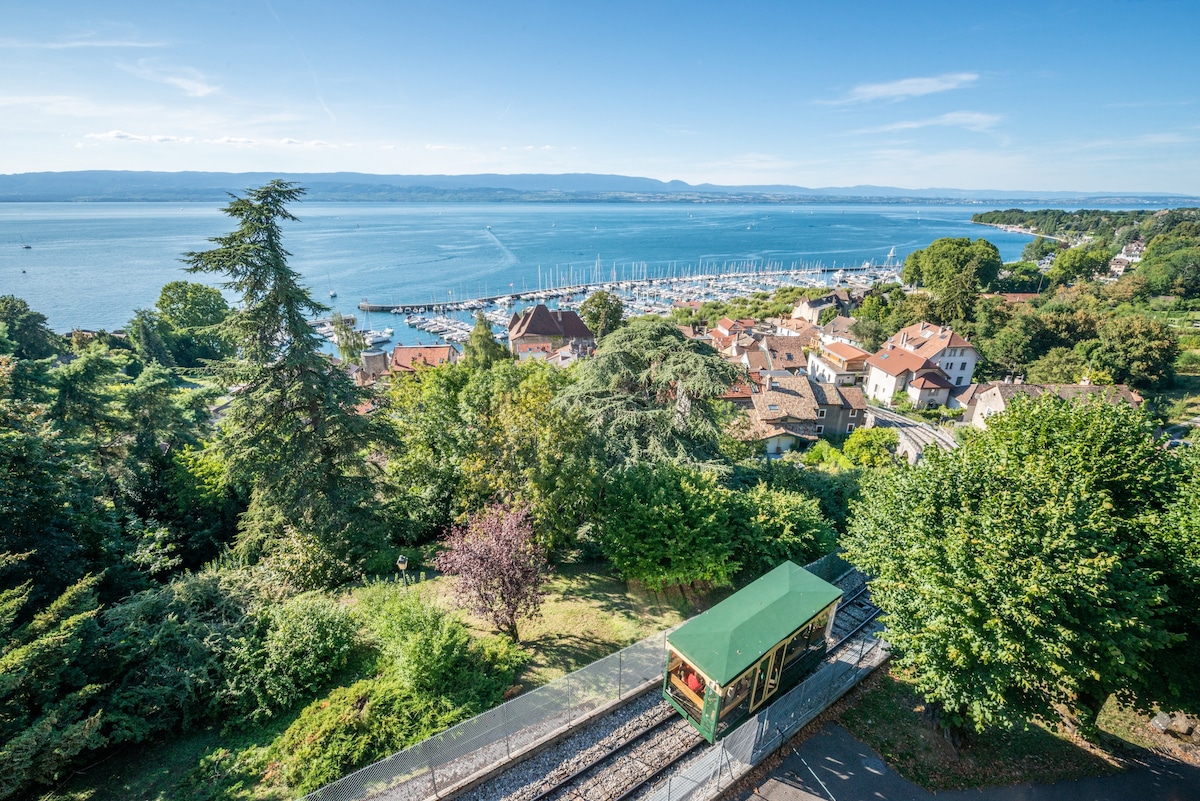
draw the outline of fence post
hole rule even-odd
[[[566,683],[567,710],[568,718],[568,726],[572,725],[573,718],[572,715],[570,673],[565,675]]]
[[[436,776],[433,763],[429,758],[429,744],[431,738],[422,741],[422,755],[426,763],[429,773],[435,799],[441,797],[436,783]]]
[[[510,760],[511,758],[510,728],[508,722],[508,702],[501,703],[502,718],[504,730],[504,736],[507,756]]]
[[[621,649],[618,653],[618,678],[616,699],[619,700],[622,696],[623,661],[623,653],[624,649]]]

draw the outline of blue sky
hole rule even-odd
[[[876,185],[1005,189],[1200,193],[1200,69],[1195,58],[1200,2],[807,2],[568,2],[320,2],[265,0],[190,2],[4,2],[0,26],[0,173],[92,169],[424,173],[611,173],[724,184]]]

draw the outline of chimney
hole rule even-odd
[[[1013,376],[1010,374],[1005,376],[1004,381],[1005,384],[1012,384],[1013,382]]]
[[[1013,381],[1014,384],[1024,384],[1024,375],[1016,375]]]

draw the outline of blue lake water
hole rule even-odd
[[[421,304],[598,280],[671,274],[749,264],[832,269],[859,265],[868,260],[881,265],[893,247],[896,261],[940,237],[985,237],[996,244],[1005,260],[1015,260],[1029,237],[970,224],[970,218],[981,206],[604,204],[496,203],[492,204],[298,203],[293,209],[301,221],[286,226],[285,239],[292,267],[301,273],[317,298],[348,314],[362,301]],[[233,228],[218,204],[122,203],[0,203],[0,294],[16,294],[48,317],[54,330],[122,327],[136,309],[153,307],[162,284],[181,279],[217,283],[213,276],[188,276],[179,260],[184,252],[209,248],[208,240]]]

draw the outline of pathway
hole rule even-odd
[[[962,790],[931,793],[901,777],[884,763],[880,755],[856,739],[842,726],[830,723],[824,727],[791,753],[755,788],[726,796],[727,801],[1194,801],[1200,800],[1200,768],[1160,757],[1120,774],[1049,785],[1026,784],[977,790]]]

